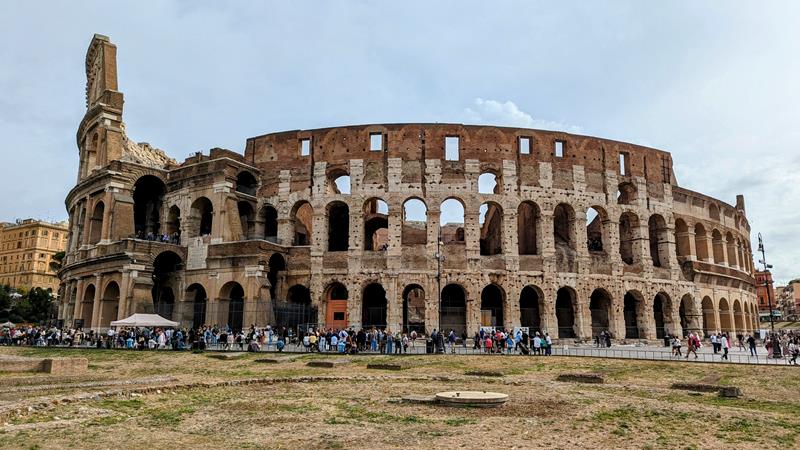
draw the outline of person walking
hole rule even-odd
[[[718,352],[718,335],[716,334],[711,334],[710,340],[712,345],[713,353],[716,355]]]
[[[552,341],[551,336],[550,338],[549,333],[545,333],[545,341],[544,339],[545,348],[544,346],[546,356],[550,356],[551,355]]]
[[[538,355],[542,354],[541,353],[542,345],[542,340],[538,331],[537,331],[533,340],[533,354]]]
[[[751,356],[757,356],[756,344],[756,340],[752,334],[748,336],[747,341]]]
[[[723,352],[722,359],[727,361],[728,359],[728,354],[730,346],[729,340],[728,339],[727,334],[722,334],[721,343],[722,350]]]
[[[673,352],[673,356],[682,356],[681,347],[681,341],[676,337],[678,336],[673,336],[671,343]]]
[[[789,364],[797,365],[797,359],[800,354],[800,349],[794,339],[789,342],[788,349],[791,357],[789,360]]]
[[[690,353],[694,353],[696,359],[698,358],[697,349],[699,343],[699,339],[691,332],[687,338],[687,353],[685,358],[688,360]]]

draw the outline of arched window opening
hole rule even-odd
[[[403,245],[415,245],[427,243],[427,209],[426,204],[421,200],[416,198],[412,198],[405,201],[403,205],[403,220],[401,241]]]
[[[455,284],[450,284],[444,287],[441,294],[440,317],[439,323],[441,332],[446,333],[452,330],[459,336],[466,333],[466,296],[462,286]]]
[[[406,287],[403,292],[403,333],[409,333],[414,330],[419,334],[424,334],[426,329],[425,326],[425,291],[420,285],[413,284]]]
[[[636,200],[637,196],[637,188],[633,183],[629,182],[619,183],[617,195],[617,203],[623,205],[627,205],[634,204]]]
[[[269,205],[265,205],[262,209],[261,217],[264,222],[264,239],[271,242],[277,242],[278,230],[278,214],[276,209]]]
[[[538,290],[531,286],[527,286],[521,291],[520,298],[520,323],[522,327],[528,327],[531,336],[541,329],[540,302],[542,298]]]
[[[712,233],[712,240],[714,259],[714,264],[725,264],[724,249],[724,244],[721,233],[715,228]]]
[[[553,219],[554,223],[554,235],[556,248],[567,248],[574,249],[574,220],[575,216],[574,211],[571,206],[562,203],[556,206]]]
[[[672,331],[669,326],[672,324],[671,320],[672,314],[671,301],[669,297],[662,293],[658,293],[654,298],[653,307],[653,315],[655,324],[656,338],[661,339],[663,338]]]
[[[736,242],[733,237],[732,233],[728,232],[725,237],[727,248],[728,262],[731,267],[738,267],[737,254]]]
[[[222,320],[227,320],[226,325],[230,328],[232,332],[237,333],[242,330],[244,322],[244,289],[238,282],[227,282],[222,288],[220,292],[220,298],[219,303],[222,308],[227,307],[227,313]]]
[[[478,178],[478,190],[480,194],[500,194],[500,186],[498,182],[498,177],[493,173],[489,172],[485,172],[480,174]]]
[[[388,247],[388,204],[381,199],[373,198],[365,202],[363,214],[364,228],[364,251],[386,251]]]
[[[721,332],[728,333],[730,339],[730,333],[733,331],[731,314],[730,307],[728,302],[725,298],[721,298],[719,302],[719,306],[720,328]]]
[[[574,305],[576,296],[573,290],[567,287],[562,287],[557,291],[556,306],[556,313],[558,333],[559,339],[576,338],[575,323],[575,309]]]
[[[351,194],[351,178],[345,170],[341,169],[336,169],[329,172],[328,177],[329,182],[328,185],[330,194],[338,194],[347,195]]]
[[[166,188],[163,182],[157,177],[150,175],[146,175],[139,178],[134,185],[133,193],[134,207],[134,220],[135,230],[137,237],[151,239],[159,236],[160,232],[160,217],[163,199],[166,192]]]
[[[247,195],[254,196],[256,195],[258,183],[254,175],[247,171],[242,171],[237,175],[236,186],[236,192],[242,193]]]
[[[592,331],[592,336],[598,336],[602,332],[609,333],[609,322],[611,307],[611,299],[609,293],[602,289],[595,289],[590,296],[590,311]]]
[[[605,212],[599,207],[591,207],[587,210],[586,219],[587,247],[590,252],[600,253],[604,252],[604,223],[606,220]]]
[[[526,201],[519,204],[517,217],[518,224],[518,249],[520,255],[533,255],[538,254],[538,244],[537,239],[539,235],[540,219],[540,212],[538,206],[532,202]]]
[[[117,319],[119,306],[120,294],[119,286],[115,281],[109,282],[101,299],[101,303],[99,323],[99,327],[109,327],[111,322]]]
[[[151,290],[152,296],[152,300],[155,313],[167,319],[172,320],[174,306],[176,301],[175,294],[178,290],[181,281],[180,271],[183,265],[183,262],[179,255],[169,250],[158,255],[153,262],[153,272],[152,274],[153,286]]]
[[[502,209],[498,204],[491,202],[481,204],[479,212],[479,223],[481,227],[480,242],[480,255],[488,256],[502,254],[503,228],[503,214]]]
[[[720,217],[720,213],[719,208],[715,203],[714,205],[713,203],[709,205],[709,216],[711,220],[719,221]]]
[[[440,240],[445,244],[464,242],[464,229],[465,215],[463,203],[456,199],[450,198],[442,202],[440,209]]]
[[[715,310],[712,299],[707,296],[703,298],[701,306],[702,307],[703,325],[703,331],[705,336],[709,336],[710,334],[715,333],[718,327],[716,321],[716,317]]]
[[[387,304],[386,293],[383,287],[378,283],[372,283],[365,287],[363,291],[362,302],[362,326],[366,328],[385,328],[387,323]]]
[[[626,212],[621,215],[619,223],[619,233],[620,243],[619,252],[622,260],[625,264],[630,265],[638,262],[636,252],[634,246],[637,237],[639,224],[638,217],[634,214],[630,212]]]
[[[191,233],[190,237],[206,236],[210,235],[212,231],[213,215],[213,205],[210,200],[205,197],[201,197],[194,201],[191,207],[190,218],[190,227]]]
[[[308,201],[303,201],[297,203],[293,209],[292,219],[294,232],[293,237],[295,246],[306,246],[310,245],[311,235],[312,237],[313,209]]]
[[[481,326],[488,327],[494,327],[499,329],[503,329],[504,323],[504,312],[505,294],[501,288],[494,284],[490,284],[483,289],[481,295]]]
[[[646,323],[642,320],[640,320],[642,313],[644,301],[640,294],[637,292],[630,291],[625,294],[624,299],[623,312],[625,324],[625,339],[639,339],[643,334],[640,328],[640,323]]]
[[[679,309],[679,318],[683,336],[687,336],[691,332],[699,332],[699,325],[693,304],[693,300],[691,295],[687,294],[682,297]]]
[[[697,223],[694,228],[694,235],[696,251],[698,260],[703,261],[709,261],[708,238],[705,228],[701,223]]]
[[[668,233],[666,221],[661,215],[654,214],[649,217],[648,224],[648,235],[651,259],[654,267],[663,267],[668,265],[669,258],[667,249],[668,247]]]
[[[205,289],[201,284],[195,283],[187,287],[185,297],[187,301],[192,301],[192,328],[198,329],[206,325],[206,317],[208,296]]]
[[[689,257],[691,252],[688,226],[684,220],[680,219],[676,219],[675,224],[676,257],[681,258]]]
[[[254,223],[255,218],[253,205],[246,201],[238,201],[237,206],[241,227],[241,231],[240,240],[248,240],[252,235],[255,224]]]
[[[174,244],[180,244],[181,226],[181,212],[177,205],[171,206],[168,212],[167,223],[167,232],[169,236],[170,242]]]
[[[340,202],[334,202],[328,205],[328,251],[347,251],[349,248],[349,209],[346,203]]]
[[[81,313],[80,317],[83,324],[83,328],[88,329],[93,325],[92,323],[94,301],[96,293],[96,289],[93,284],[89,284],[86,288],[82,300],[81,309]]]
[[[738,334],[744,334],[745,330],[745,320],[743,311],[740,302],[737,298],[733,303],[733,308],[735,329]]]
[[[95,206],[90,222],[89,241],[90,244],[97,244],[102,238],[102,232],[104,213],[104,202],[98,202]]]

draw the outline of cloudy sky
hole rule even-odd
[[[84,111],[84,55],[93,33],[107,34],[118,46],[119,84],[125,95],[125,119],[130,137],[162,148],[177,159],[217,146],[242,151],[246,138],[272,131],[372,122],[449,122],[482,123],[566,130],[652,146],[672,152],[679,184],[732,203],[737,193],[744,193],[753,234],[762,233],[779,282],[799,275],[797,238],[800,204],[800,2],[686,2],[596,1],[591,2],[377,1],[325,2],[89,2],[5,2],[0,17],[0,193],[0,221],[24,217],[65,219],[63,199],[76,179],[78,157],[74,134]]]

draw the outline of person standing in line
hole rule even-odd
[[[718,337],[717,335],[712,333],[710,338],[712,346],[713,351],[714,355],[718,353]]]
[[[538,355],[542,354],[541,353],[542,345],[542,340],[538,331],[537,331],[533,340],[533,354]]]
[[[545,333],[545,341],[546,345],[545,350],[545,355],[549,356],[551,355],[552,341],[551,336],[550,338],[549,333]]]
[[[723,352],[722,359],[727,361],[728,359],[728,353],[730,344],[726,334],[722,334],[721,343],[722,350]]]

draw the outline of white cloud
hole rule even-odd
[[[522,110],[512,101],[508,100],[504,102],[488,99],[476,98],[472,107],[465,108],[463,114],[467,123],[483,124],[560,131],[564,131],[572,133],[582,133],[582,128],[574,125],[570,125],[557,121],[540,119],[536,119],[530,114]]]

